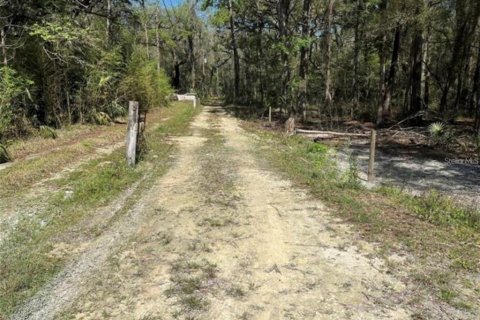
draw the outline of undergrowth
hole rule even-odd
[[[45,139],[55,139],[59,136],[58,135],[54,129],[48,126],[40,126],[38,132],[39,136],[40,136]]]
[[[0,164],[3,163],[5,163],[11,161],[11,157],[6,147],[1,144],[0,145]]]

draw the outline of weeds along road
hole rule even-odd
[[[105,318],[128,319],[406,319],[410,316],[405,285],[387,273],[380,259],[375,258],[369,245],[357,239],[349,227],[332,217],[321,203],[313,200],[303,191],[292,186],[290,182],[265,169],[253,155],[251,139],[239,126],[237,120],[228,116],[220,108],[206,107],[192,122],[190,134],[173,138],[178,149],[173,166],[146,191],[124,215],[117,219],[97,238],[80,249],[80,253],[51,281],[15,312],[11,319],[98,319]]]
[[[45,139],[38,137],[24,141],[20,141],[11,146],[10,150],[15,161],[0,166],[0,181],[2,181],[0,188],[0,244],[11,228],[21,219],[21,215],[34,215],[43,207],[43,203],[47,196],[57,190],[62,179],[68,179],[71,174],[81,170],[82,166],[94,161],[105,157],[124,146],[126,125],[115,124],[108,126],[73,126],[67,130],[63,130],[57,139]],[[159,123],[161,118],[161,112],[155,110],[148,116],[152,123]]]

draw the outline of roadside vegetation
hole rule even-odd
[[[60,3],[53,4],[48,1],[4,1],[0,2],[0,31],[0,53],[2,64],[0,68],[0,163],[16,159],[7,156],[6,151],[19,139],[35,136],[54,139],[58,136],[56,130],[80,123],[106,125],[125,115],[129,100],[138,100],[143,111],[158,106],[165,106],[172,89],[163,65],[149,53],[149,45],[142,45],[144,31],[138,27],[145,11],[127,1],[90,2]],[[170,37],[167,33],[157,38],[158,44]],[[163,21],[166,17],[156,16]]]
[[[123,148],[103,157],[87,162],[78,169],[58,181],[55,190],[47,197],[45,207],[40,209],[33,215],[21,216],[10,236],[0,243],[0,318],[5,317],[12,312],[14,308],[30,297],[59,271],[74,255],[75,250],[65,252],[59,255],[54,253],[57,242],[66,241],[75,248],[79,241],[89,241],[102,234],[102,228],[107,228],[118,216],[109,217],[109,221],[93,226],[86,223],[98,213],[98,208],[109,204],[135,183],[139,183],[131,198],[149,186],[156,178],[164,172],[170,163],[169,156],[174,150],[174,146],[166,140],[168,136],[185,133],[192,118],[200,109],[193,110],[190,103],[176,103],[171,107],[162,109],[162,116],[165,120],[159,127],[147,133],[148,152],[145,159],[133,170],[126,167]],[[127,203],[116,215],[126,212],[133,201]]]
[[[420,296],[430,293],[433,298],[464,310],[478,308],[477,302],[480,297],[480,288],[475,286],[475,275],[480,269],[480,211],[462,206],[452,200],[432,190],[421,196],[413,196],[393,187],[383,187],[373,190],[364,189],[359,182],[355,163],[351,162],[350,169],[345,172],[339,172],[333,158],[334,149],[299,136],[287,137],[278,132],[266,131],[253,123],[246,122],[244,126],[248,131],[255,134],[259,158],[264,160],[264,165],[277,169],[299,185],[307,187],[315,197],[319,198],[336,214],[354,225],[362,238],[378,244],[378,251],[386,260],[393,272],[407,272],[414,276],[406,280],[413,282],[416,293]],[[391,256],[412,254],[415,260],[405,265],[389,262]]]

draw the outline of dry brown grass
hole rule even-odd
[[[15,164],[8,168],[0,171],[0,179],[2,183],[0,187],[0,198],[18,194],[35,184],[43,180],[48,179],[65,169],[94,158],[105,152],[111,152],[110,148],[118,147],[124,140],[127,125],[119,124],[114,124],[109,126],[77,125],[58,131],[59,137],[55,139],[44,139],[37,136],[27,140],[18,141],[9,147],[9,151]],[[147,122],[158,123],[165,112],[161,109],[155,109],[148,115]]]

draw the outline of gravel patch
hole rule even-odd
[[[431,156],[416,149],[394,149],[380,148],[376,150],[375,172],[376,180],[372,183],[368,182],[366,173],[368,169],[369,146],[356,144],[338,151],[335,156],[340,169],[344,171],[349,168],[350,159],[355,159],[360,173],[360,178],[365,186],[370,188],[382,185],[391,185],[399,187],[414,195],[420,195],[428,191],[435,190],[473,207],[480,208],[480,159],[445,158],[441,159],[437,156]]]

